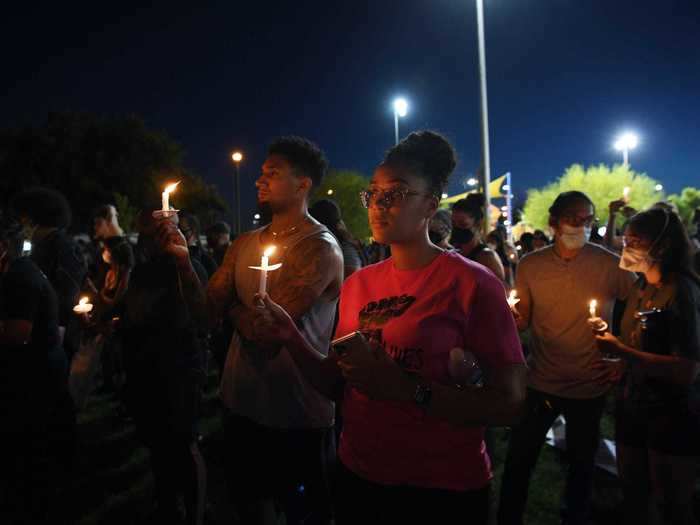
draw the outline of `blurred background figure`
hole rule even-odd
[[[75,416],[67,384],[68,362],[61,346],[58,325],[58,301],[53,288],[38,266],[30,258],[21,256],[23,240],[22,225],[3,215],[0,219],[0,410],[4,421],[0,429],[0,435],[5,451],[0,457],[0,515],[4,524],[30,524],[59,523],[52,500],[56,489],[66,484],[66,478],[71,469],[75,446]]]
[[[149,450],[155,489],[157,523],[181,523],[183,516],[178,501],[184,501],[184,515],[188,524],[202,523],[206,474],[204,464],[196,442],[198,414],[203,378],[203,358],[199,334],[206,323],[204,288],[205,271],[196,261],[190,258],[187,242],[172,220],[155,220],[147,210],[137,217],[140,260],[134,268],[124,300],[119,331],[122,341],[126,374],[125,395],[129,411],[135,422],[138,436]]]
[[[103,241],[114,237],[123,237],[124,233],[118,221],[118,213],[116,207],[111,204],[105,204],[96,209],[93,220],[94,235],[96,239],[103,240]]]
[[[518,241],[518,245],[521,257],[533,251],[534,251],[534,234],[529,232],[523,233]]]
[[[183,234],[188,244],[190,257],[200,263],[207,273],[207,279],[213,275],[218,267],[211,255],[202,247],[201,240],[201,228],[199,219],[194,214],[187,212],[181,212],[179,215],[179,229]],[[206,286],[206,282],[202,284]]]
[[[483,194],[470,194],[464,199],[457,201],[452,208],[452,231],[450,242],[464,257],[475,261],[485,266],[500,279],[505,282],[505,271],[498,255],[483,242],[481,234],[484,213],[485,199]]]
[[[60,193],[50,188],[34,188],[23,191],[14,197],[11,206],[23,227],[25,238],[32,242],[31,258],[48,279],[57,295],[58,301],[59,331],[62,335],[63,346],[69,360],[77,350],[80,337],[80,328],[77,320],[72,311],[87,275],[87,268],[79,245],[66,233],[71,221],[71,212],[67,199]]]
[[[336,202],[328,199],[324,199],[316,202],[309,209],[309,214],[322,224],[326,226],[336,238],[342,250],[344,261],[344,279],[346,279],[355,272],[363,267],[367,264],[367,258],[362,243],[358,240],[350,233],[342,220],[341,212],[340,208]]]
[[[216,223],[215,223],[206,230],[207,247],[211,256],[219,267],[222,263],[226,252],[231,243],[231,228],[226,222],[221,221]]]
[[[533,250],[538,250],[547,246],[551,243],[550,239],[544,231],[540,230],[535,230],[532,235],[533,235],[532,240],[532,244]]]
[[[452,220],[451,213],[447,210],[439,209],[431,219],[429,227],[429,237],[432,243],[446,250],[454,250],[454,247],[448,242],[452,232]]]

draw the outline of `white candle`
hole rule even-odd
[[[265,249],[262,257],[260,266],[252,266],[248,268],[260,271],[259,290],[259,295],[263,296],[266,294],[267,284],[267,273],[279,269],[282,265],[281,263],[270,265],[269,262],[269,258],[277,248],[273,245]]]
[[[80,299],[79,304],[74,307],[73,310],[75,313],[82,314],[86,314],[91,312],[94,306],[87,301],[89,301],[88,297],[84,297]]]
[[[162,194],[162,211],[166,212],[170,210],[169,200],[169,196],[176,188],[180,184],[179,180],[178,182],[168,185],[164,190]]]
[[[517,296],[517,290],[513,289],[512,289],[507,299],[508,304],[511,309],[515,307],[515,306],[520,300]]]
[[[275,250],[275,246],[269,246],[264,252],[261,261],[261,270],[259,286],[259,293],[261,296],[265,296],[267,285],[267,273],[269,270],[269,257],[273,254]]]
[[[590,318],[595,318],[596,314],[597,300],[594,299],[590,301],[589,306],[589,310]]]

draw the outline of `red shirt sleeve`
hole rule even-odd
[[[502,367],[506,365],[524,363],[523,353],[516,325],[512,314],[507,302],[503,284],[486,269],[473,268],[474,276],[476,282],[472,293],[465,294],[466,330],[465,338],[468,342],[469,350],[473,352],[479,362],[485,369]]]

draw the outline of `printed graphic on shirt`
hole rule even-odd
[[[387,344],[383,336],[383,326],[390,321],[403,315],[416,300],[416,297],[405,295],[384,298],[366,304],[359,313],[359,328],[369,342],[382,348],[399,366],[408,371],[416,372],[421,370],[424,366],[423,349],[419,348],[403,347]]]

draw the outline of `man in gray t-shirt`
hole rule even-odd
[[[608,386],[599,382],[601,372],[593,369],[593,364],[601,358],[588,322],[590,301],[596,299],[598,307],[597,314],[610,324],[614,301],[625,299],[634,281],[634,274],[618,269],[619,257],[601,247],[587,242],[596,211],[589,198],[582,192],[567,192],[559,195],[550,209],[550,225],[555,233],[555,243],[525,256],[518,267],[516,289],[520,298],[515,314],[520,330],[531,330],[529,363],[527,412],[519,425],[513,428],[503,477],[498,525],[522,524],[530,476],[549,428],[561,413],[566,419],[566,437],[569,466],[565,496],[566,515],[563,522],[570,524],[585,523],[589,507],[594,459],[599,439],[599,425]]]

